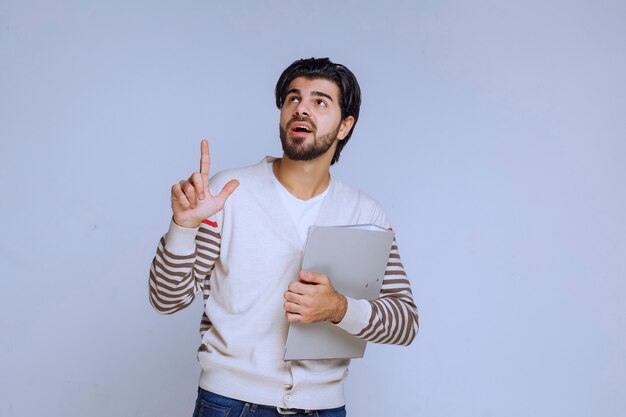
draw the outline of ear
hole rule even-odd
[[[355,120],[353,116],[348,116],[342,120],[339,131],[337,135],[337,139],[339,140],[343,140],[348,134],[351,130],[355,122]]]

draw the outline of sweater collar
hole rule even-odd
[[[271,166],[269,170],[267,164],[272,163],[279,158],[271,156],[267,156],[258,164],[261,168],[259,178],[263,178],[263,185],[269,187],[268,191],[271,195],[275,205],[275,209],[271,211],[275,221],[281,224],[288,223],[287,232],[289,240],[297,248],[301,249],[300,238],[295,226],[291,220],[289,214],[283,204],[279,194],[273,183],[272,177]],[[333,208],[336,197],[336,179],[331,175],[330,183],[319,213],[314,223],[316,225],[334,225],[333,218]]]

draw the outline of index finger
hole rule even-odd
[[[200,173],[205,176],[208,176],[209,172],[210,162],[210,158],[208,141],[206,140],[202,140],[201,143],[201,150],[200,169]]]
[[[300,271],[298,276],[302,279],[301,280],[307,283],[314,284],[321,284],[326,282],[329,281],[328,277],[324,274],[317,273],[309,271]]]

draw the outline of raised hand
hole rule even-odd
[[[200,172],[195,172],[186,180],[182,180],[178,183],[173,185],[171,189],[171,202],[174,220],[175,223],[181,226],[194,228],[199,226],[201,222],[223,209],[226,200],[239,184],[238,180],[230,180],[216,196],[212,196],[209,186],[209,178],[210,158],[208,141],[202,140],[201,147]]]

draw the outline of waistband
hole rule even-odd
[[[335,414],[338,413],[345,416],[345,406],[332,409],[309,410],[305,409],[279,407],[268,405],[252,403],[223,396],[203,389],[199,386],[196,406],[196,410],[202,402],[207,402],[214,406],[228,408],[235,412],[235,415],[239,415],[240,411],[245,409],[254,414],[258,410],[266,410],[272,412],[277,416],[293,415],[317,417],[319,412]]]

